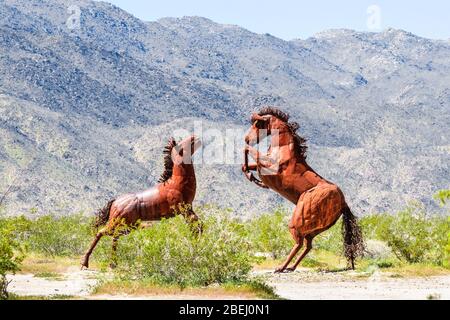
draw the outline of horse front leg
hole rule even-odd
[[[258,167],[259,166],[255,163],[251,164],[248,164],[246,167],[245,163],[243,166],[242,164],[242,170],[244,173],[248,171],[256,171]]]
[[[117,253],[118,241],[121,236],[125,236],[131,233],[132,230],[130,226],[121,221],[120,224],[116,225],[116,226],[113,233],[112,234],[112,238],[111,257],[110,268],[114,270],[117,266],[118,259],[117,258]]]
[[[115,269],[117,266],[117,248],[118,244],[119,236],[114,236],[112,240],[112,245],[111,258],[110,267],[111,269]]]
[[[261,154],[257,149],[251,146],[247,145],[248,146],[245,146],[244,152],[248,152],[252,158],[256,161],[256,165],[255,170],[256,170],[258,165],[264,167],[268,167],[272,166],[274,162],[273,159],[266,155]]]

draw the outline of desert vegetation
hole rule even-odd
[[[97,292],[108,290],[138,291],[145,287],[192,289],[213,286],[229,289],[257,292],[260,296],[275,297],[270,288],[252,274],[252,269],[260,267],[273,267],[287,254],[293,243],[287,227],[291,212],[282,208],[247,221],[236,220],[229,211],[206,205],[198,211],[204,223],[204,230],[201,236],[197,235],[181,216],[159,222],[148,228],[139,228],[127,236],[121,237],[117,253],[117,268],[112,272],[113,276],[101,281]],[[367,250],[366,255],[358,264],[357,272],[363,272],[374,267],[391,270],[407,270],[407,275],[417,270],[445,270],[450,268],[450,217],[428,213],[420,203],[411,203],[403,210],[395,214],[375,214],[364,216],[360,220],[365,236]],[[40,271],[31,265],[36,256],[76,265],[89,244],[95,231],[92,227],[93,218],[82,214],[61,217],[48,215],[31,218],[25,216],[0,218],[0,286],[2,298],[8,298],[6,274],[17,272],[21,269],[58,276],[50,267]],[[334,226],[314,240],[314,249],[302,265],[310,268],[332,271],[338,271],[347,268],[342,252],[341,222]],[[111,257],[111,240],[104,237],[93,255],[93,268],[107,272]],[[442,192],[435,197],[444,206],[448,200],[448,193]]]
[[[22,244],[17,236],[18,234],[15,230],[14,225],[14,221],[1,219],[0,222],[0,299],[7,299],[9,296],[7,289],[9,282],[5,276],[9,273],[14,273],[20,270],[20,265],[25,256],[25,246]]]

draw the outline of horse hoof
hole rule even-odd
[[[295,271],[295,269],[291,268],[287,268],[285,271],[285,273],[291,273]]]
[[[274,271],[275,274],[282,273],[286,270],[283,268],[279,268]]]
[[[80,263],[81,263],[81,270],[88,269],[89,269],[89,263],[87,259],[85,258],[83,258]]]

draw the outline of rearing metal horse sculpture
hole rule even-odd
[[[183,140],[181,143],[177,144],[173,138],[169,142],[164,151],[165,157],[165,169],[157,185],[141,193],[129,194],[124,195],[108,202],[106,206],[97,213],[98,217],[95,225],[97,228],[106,224],[106,226],[100,229],[90,247],[81,261],[82,268],[89,268],[89,258],[100,239],[105,235],[109,235],[113,236],[113,258],[117,247],[117,243],[119,236],[128,233],[129,229],[118,229],[123,226],[130,227],[134,227],[140,221],[155,221],[175,216],[181,208],[188,212],[182,212],[189,223],[197,222],[198,218],[192,209],[192,205],[196,192],[196,179],[192,160],[192,156],[196,150],[200,147],[201,143],[194,135]],[[201,225],[199,222],[197,231],[201,233]]]
[[[350,210],[340,189],[334,184],[326,180],[316,173],[306,162],[306,140],[296,134],[299,124],[289,121],[289,116],[278,109],[271,107],[267,107],[251,117],[252,126],[245,139],[245,163],[242,169],[249,180],[264,188],[269,188],[277,192],[296,205],[294,212],[289,224],[289,230],[296,243],[283,265],[278,268],[275,272],[294,271],[302,260],[312,248],[312,241],[314,237],[332,227],[342,214],[343,220],[344,254],[354,270],[354,261],[357,256],[361,255],[364,249],[362,235],[356,219]],[[264,136],[269,136],[271,143],[267,154],[263,155],[254,147]],[[305,248],[292,267],[288,268],[289,264],[304,244]],[[257,161],[252,164],[248,164],[248,153]],[[258,171],[261,180],[257,179],[251,171]]]

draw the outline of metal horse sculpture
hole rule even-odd
[[[362,235],[356,219],[350,210],[339,187],[318,175],[306,162],[306,140],[295,133],[300,126],[293,122],[289,122],[289,116],[275,107],[265,107],[258,113],[254,113],[251,118],[252,126],[245,139],[245,163],[242,168],[247,178],[261,187],[274,190],[296,205],[294,212],[289,224],[289,230],[296,243],[283,265],[278,268],[275,272],[294,271],[302,260],[312,248],[313,238],[333,226],[342,214],[343,220],[344,254],[354,270],[354,261],[357,256],[361,255],[364,249]],[[270,146],[267,154],[262,154],[253,146],[259,143],[261,138],[266,136],[270,141]],[[291,267],[287,267],[300,250],[303,244],[305,246],[304,250]],[[257,163],[248,164],[248,153]],[[258,180],[251,171],[257,171],[260,177]]]
[[[169,142],[164,151],[165,157],[165,170],[160,179],[158,184],[143,192],[123,195],[108,202],[104,208],[98,211],[95,225],[97,228],[104,226],[98,232],[89,249],[86,253],[81,262],[82,268],[89,268],[89,258],[100,239],[105,235],[113,236],[113,245],[112,243],[113,257],[117,247],[117,243],[119,236],[129,233],[129,228],[125,229],[122,226],[131,227],[136,227],[139,221],[156,221],[165,218],[173,217],[179,212],[182,206],[186,212],[182,212],[189,223],[197,222],[198,218],[192,209],[192,205],[196,192],[196,179],[192,160],[192,156],[196,150],[200,147],[201,143],[194,135],[177,144],[172,137]],[[201,232],[201,225],[199,222],[197,231]],[[114,268],[114,259],[112,265]]]

